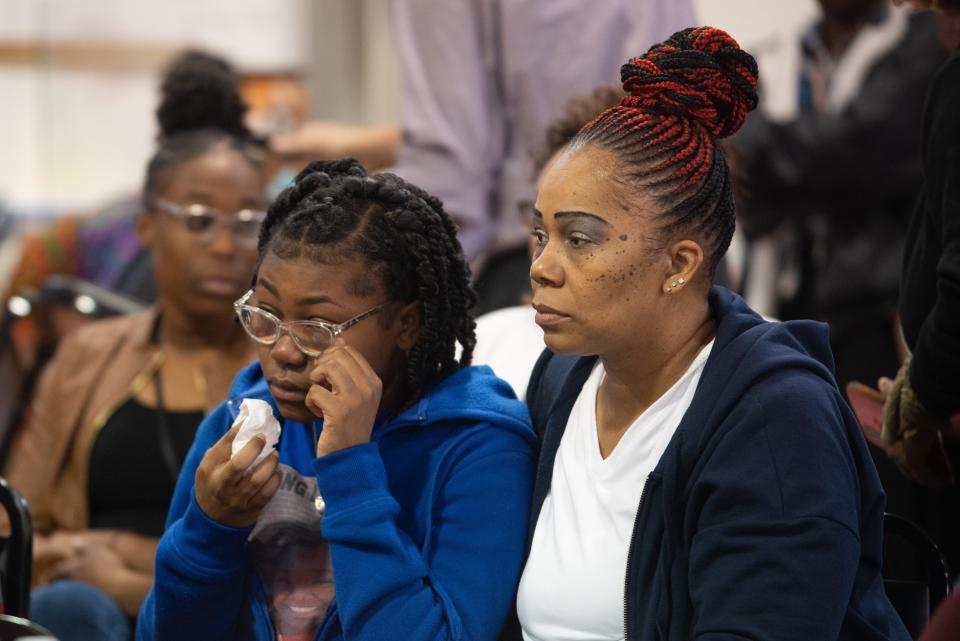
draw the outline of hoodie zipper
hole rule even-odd
[[[624,594],[624,629],[626,641],[631,641],[632,637],[629,616],[629,605],[632,583],[632,566],[634,551],[637,542],[640,522],[640,516],[641,510],[653,475],[652,471],[647,477],[642,490],[636,513],[629,546],[626,567],[625,585]]]

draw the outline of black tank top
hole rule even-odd
[[[175,455],[178,471],[191,445],[197,429],[204,416],[202,411],[175,412],[165,411],[162,417],[158,409],[145,406],[132,397],[113,413],[98,434],[91,450],[89,468],[90,527],[128,530],[147,536],[158,537],[162,534],[167,512],[175,486],[174,474],[162,453],[161,430],[166,430]]]

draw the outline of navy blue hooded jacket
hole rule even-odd
[[[326,504],[321,530],[329,545],[336,594],[315,637],[319,640],[382,641],[493,641],[513,604],[523,556],[536,445],[526,408],[488,367],[465,367],[437,384],[403,414],[374,426],[372,442],[316,458],[314,426],[283,420],[279,448],[280,463],[314,479]],[[239,403],[227,401],[204,419],[181,471],[157,554],[154,586],[141,611],[137,627],[138,641],[203,641],[274,640],[275,634],[263,588],[248,557],[248,541],[252,528],[228,528],[209,519],[196,504],[193,481],[202,456],[231,426]],[[277,411],[258,362],[241,371],[233,385],[231,397],[265,399]]]
[[[625,628],[627,640],[716,641],[751,640],[844,641],[909,640],[909,635],[885,595],[881,574],[884,493],[855,420],[834,382],[826,326],[812,322],[766,323],[735,294],[715,286],[708,298],[717,326],[716,339],[693,400],[656,468],[649,477],[639,505],[626,569],[625,574]],[[532,536],[542,504],[550,488],[555,456],[570,413],[597,357],[564,357],[546,352],[537,363],[527,394],[535,430],[542,439],[528,541]]]

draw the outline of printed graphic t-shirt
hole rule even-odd
[[[323,505],[318,495],[315,478],[302,476],[290,466],[281,463],[279,469],[282,480],[277,493],[264,508],[250,536],[249,547],[252,561],[264,588],[271,618],[279,641],[309,641],[313,639],[326,614],[328,606],[334,595],[333,575],[328,547],[321,530]]]

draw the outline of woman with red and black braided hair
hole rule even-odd
[[[711,284],[717,264],[729,245],[735,221],[730,174],[717,140],[735,133],[757,101],[757,64],[727,33],[713,28],[686,29],[622,66],[624,100],[586,125],[542,175],[532,221],[537,244],[531,275],[537,319],[548,347],[531,376],[527,399],[541,447],[531,515],[530,550],[519,589],[518,614],[526,641],[653,639],[905,640],[910,638],[884,593],[881,576],[883,493],[859,429],[835,383],[826,325],[807,321],[767,323],[732,292]]]

